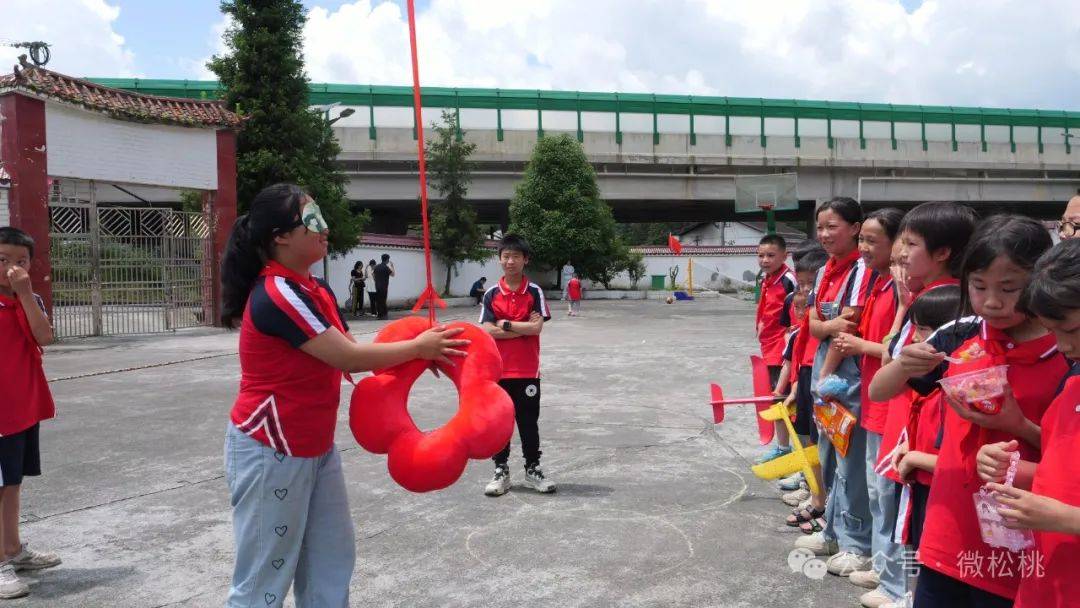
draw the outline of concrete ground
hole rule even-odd
[[[854,606],[860,591],[841,578],[814,580],[790,570],[786,559],[799,532],[781,523],[789,509],[777,500],[778,491],[750,474],[748,463],[758,452],[750,408],[733,406],[724,425],[712,425],[707,383],[720,380],[729,396],[749,392],[748,355],[755,351],[752,304],[725,297],[695,302],[585,302],[580,318],[568,318],[560,305],[543,336],[542,435],[545,471],[558,485],[557,495],[539,495],[516,486],[506,497],[488,498],[481,493],[493,467],[474,460],[458,483],[442,492],[418,495],[399,489],[386,474],[385,458],[360,450],[348,432],[346,407],[342,407],[337,433],[357,532],[358,561],[352,588],[353,606],[696,606]],[[223,433],[237,385],[236,335],[207,329],[150,337],[72,341],[50,349],[46,361],[60,417],[41,426],[45,475],[24,485],[24,537],[36,546],[62,554],[63,566],[31,576],[33,595],[4,606],[101,607],[223,606],[233,564],[230,510],[223,472]],[[457,403],[450,383],[425,376],[413,391],[410,409],[422,429],[440,425],[453,414]],[[352,331],[368,340],[382,323],[355,320]],[[476,308],[447,310],[442,318],[473,318]],[[521,463],[516,437],[511,470],[520,479]]]

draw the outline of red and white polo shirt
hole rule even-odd
[[[543,292],[540,287],[523,276],[519,287],[515,290],[510,289],[504,278],[500,278],[498,284],[488,289],[484,296],[480,323],[498,323],[502,321],[522,322],[528,320],[533,312],[538,312],[546,321],[551,319],[550,311]],[[539,377],[540,359],[540,338],[536,335],[496,341],[499,350],[503,360],[503,378],[517,378],[530,379]]]

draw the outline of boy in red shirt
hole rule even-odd
[[[796,276],[786,264],[787,252],[785,239],[778,235],[766,235],[760,240],[757,253],[759,266],[764,274],[756,312],[755,327],[763,360],[768,367],[771,387],[777,389],[783,364],[783,355],[787,339],[787,326],[782,323],[787,297],[796,291]],[[789,453],[791,449],[785,426],[776,422],[777,444],[757,461],[765,462]]]
[[[19,534],[20,491],[23,476],[40,476],[39,421],[54,417],[54,406],[42,366],[41,347],[52,342],[53,334],[41,300],[33,291],[28,271],[33,256],[34,242],[28,234],[16,228],[4,227],[0,229],[0,345],[3,355],[0,360],[0,487],[0,598],[8,599],[29,594],[29,585],[17,577],[16,570],[35,570],[57,566],[61,561],[57,555],[35,552],[21,542]]]
[[[524,269],[530,262],[531,250],[524,238],[511,234],[503,238],[499,246],[499,262],[505,275],[485,293],[480,323],[495,339],[503,361],[503,374],[499,384],[512,398],[515,408],[515,416],[525,462],[525,484],[540,493],[550,493],[556,490],[555,485],[545,477],[539,466],[541,454],[538,427],[540,396],[540,336],[545,321],[550,320],[550,313],[542,290],[524,275]],[[509,462],[510,442],[494,458],[496,468],[492,479],[484,489],[487,496],[501,496],[510,489]]]
[[[578,274],[574,273],[569,281],[567,285],[567,299],[569,303],[569,307],[568,312],[569,316],[578,316],[580,302],[582,298],[582,286],[580,278]]]

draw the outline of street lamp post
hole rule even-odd
[[[322,111],[327,126],[331,126],[340,119],[348,117],[355,113],[355,109],[350,107],[343,108],[336,118],[330,119],[331,110],[341,105],[340,101],[325,105],[313,106],[316,109]],[[329,283],[329,253],[323,259],[323,264],[324,280]]]

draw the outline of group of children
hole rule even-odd
[[[813,470],[820,493],[814,495],[800,473],[781,482],[782,500],[796,508],[785,522],[805,532],[794,545],[826,559],[827,570],[869,590],[860,596],[862,606],[917,607],[1080,606],[1080,583],[1070,572],[1080,561],[1080,461],[1071,450],[1080,443],[1080,265],[1080,240],[1066,240],[1056,246],[1042,223],[1016,215],[995,215],[980,220],[969,207],[949,202],[924,203],[906,213],[889,208],[866,214],[855,200],[837,197],[820,205],[815,214],[817,238],[793,248],[794,274],[785,262],[789,253],[781,236],[763,237],[757,253],[764,274],[755,327],[777,396],[795,409],[795,431],[817,445],[820,463]],[[791,452],[785,426],[777,424],[776,444],[760,460],[764,462]]]

